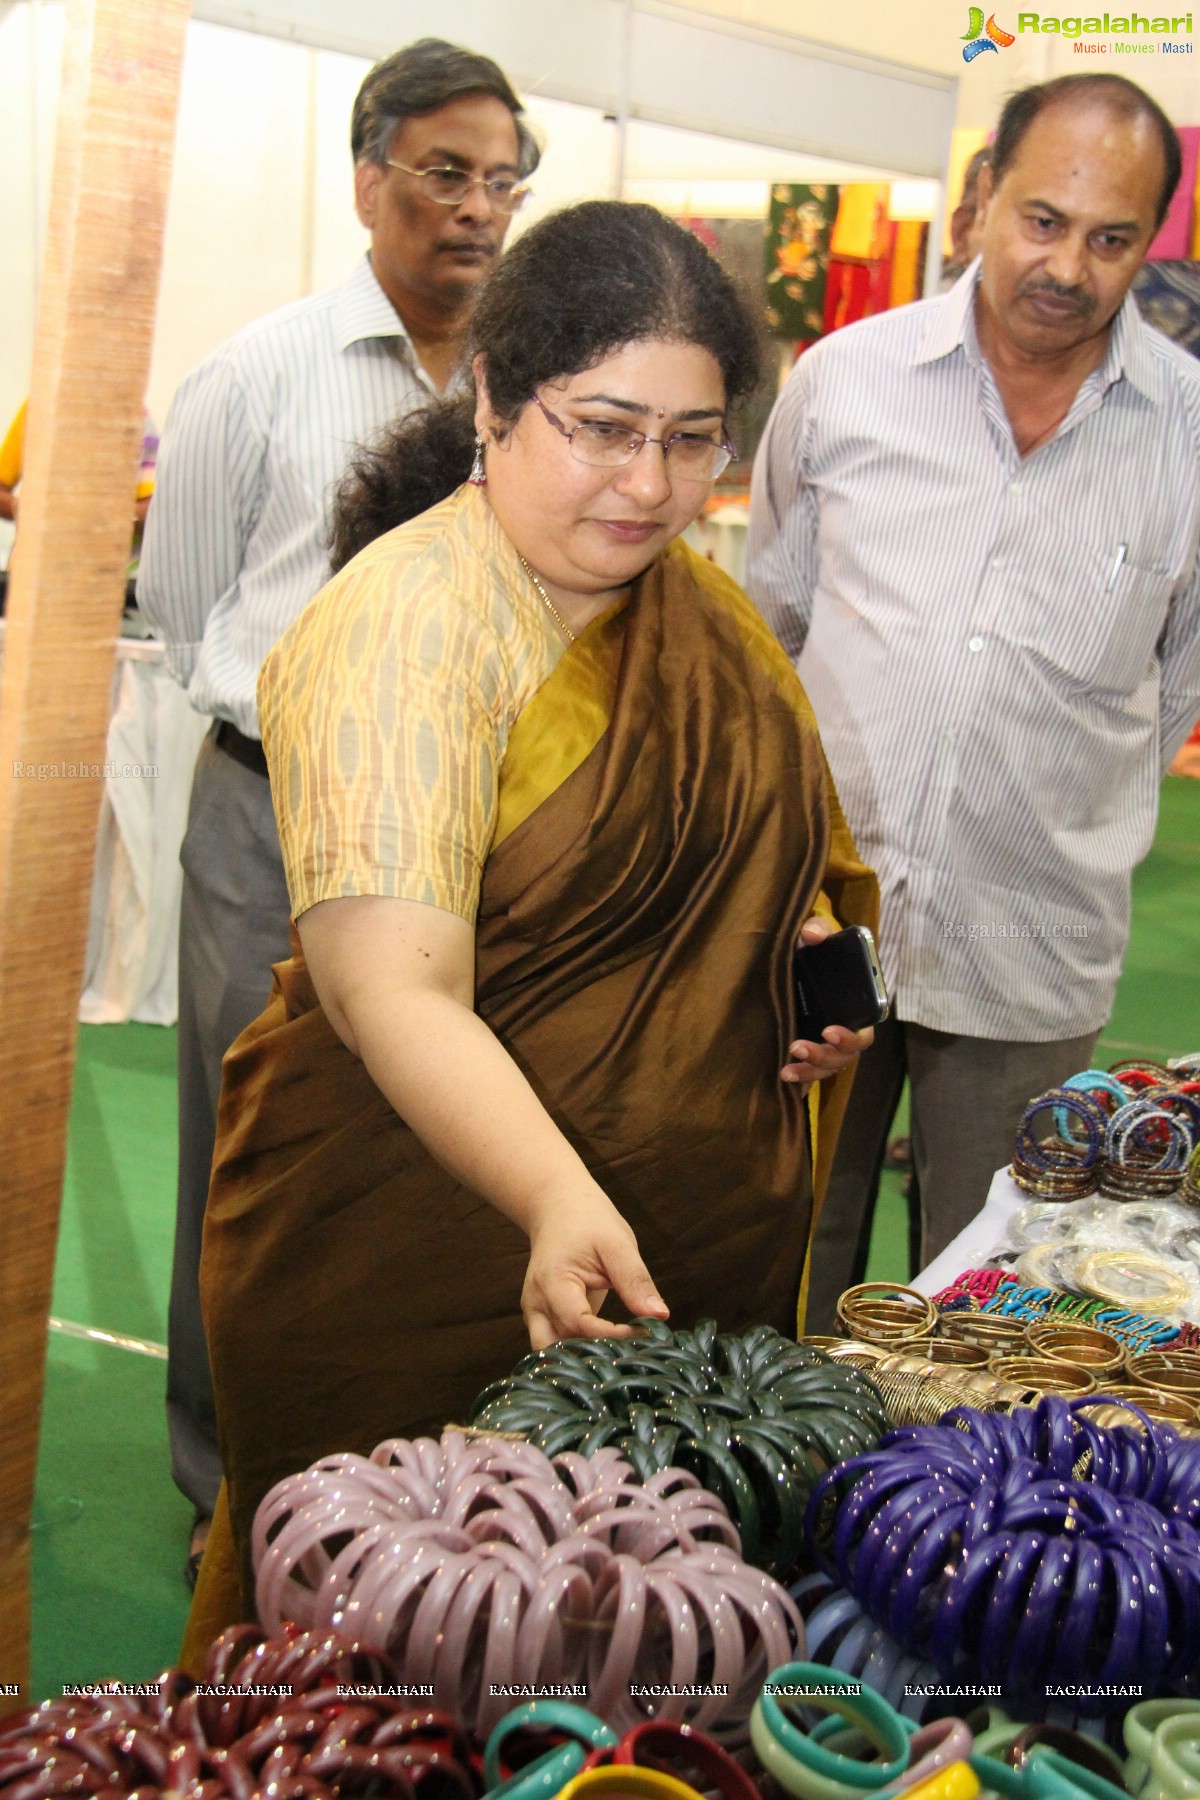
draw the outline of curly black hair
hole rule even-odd
[[[711,352],[723,375],[727,408],[752,390],[760,373],[755,324],[727,274],[692,233],[649,205],[592,200],[550,215],[521,236],[483,287],[472,321],[466,357],[483,356],[492,409],[510,428],[539,387],[590,368],[627,344],[651,339],[695,344]],[[379,535],[434,505],[467,479],[472,459],[474,394],[459,394],[409,416],[355,458],[336,495],[330,548],[335,571]]]

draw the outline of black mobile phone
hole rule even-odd
[[[833,1024],[856,1030],[877,1024],[889,1017],[889,1001],[873,935],[865,926],[850,926],[814,944],[797,944],[792,960],[798,1010],[796,1037],[820,1043],[822,1030]]]

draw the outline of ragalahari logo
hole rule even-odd
[[[997,24],[994,14],[988,17],[985,26],[983,8],[973,4],[969,9],[969,30],[963,37],[964,44],[963,57],[968,64],[985,51],[994,51],[1011,46],[1015,41],[1014,35],[1006,31]]]

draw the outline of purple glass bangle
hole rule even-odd
[[[1025,1672],[1012,1666],[1011,1650],[1019,1622],[1026,1610],[1030,1586],[1046,1544],[1045,1537],[1037,1533],[1023,1533],[1009,1539],[1009,1553],[994,1571],[980,1626],[980,1642],[976,1649],[976,1663],[984,1683],[1002,1683],[1008,1691],[1023,1684]]]
[[[967,1510],[965,1505],[944,1508],[912,1546],[907,1558],[893,1577],[894,1584],[887,1616],[898,1639],[910,1644],[915,1634],[918,1610],[923,1592],[945,1560],[948,1549],[955,1535],[962,1536],[962,1522]]]
[[[1045,1665],[1050,1659],[1058,1639],[1058,1623],[1066,1603],[1067,1579],[1073,1567],[1075,1546],[1065,1539],[1054,1539],[1045,1546],[1030,1587],[1024,1615],[1018,1622],[1011,1650],[1011,1663],[1015,1668],[1029,1671],[1030,1686],[1045,1681]]]
[[[1200,1460],[1192,1443],[1155,1424],[1106,1430],[1087,1416],[1086,1405],[1053,1396],[1004,1418],[956,1408],[939,1427],[909,1427],[827,1474],[814,1490],[805,1526],[817,1546],[831,1539],[846,1588],[906,1654],[931,1658],[943,1675],[1002,1682],[1009,1692],[1030,1694],[1049,1679],[1078,1680],[1081,1654],[1097,1687],[1118,1689],[1133,1682],[1160,1684],[1184,1674],[1200,1645]],[[845,1635],[833,1653],[840,1667],[871,1649],[855,1621],[845,1614]]]

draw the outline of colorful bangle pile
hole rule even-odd
[[[1097,1296],[1079,1295],[1048,1287],[1024,1288],[1014,1275],[994,1269],[965,1271],[948,1287],[933,1298],[941,1316],[938,1330],[966,1330],[965,1321],[999,1319],[1019,1325],[1042,1320],[1070,1320],[1095,1325],[1134,1349],[1148,1349],[1181,1340],[1183,1328],[1160,1318],[1116,1305]]]
[[[1200,1058],[1184,1058],[1173,1071],[1157,1062],[1119,1061],[1108,1071],[1087,1069],[1031,1101],[1018,1128],[1010,1173],[1017,1184],[1036,1198],[1050,1202],[1079,1199],[1096,1190],[1115,1200],[1161,1198],[1183,1191],[1191,1204],[1200,1204],[1200,1164],[1190,1166],[1200,1144],[1200,1082],[1192,1078],[1193,1063],[1200,1068]],[[1036,1124],[1049,1111],[1056,1135],[1039,1138]]]
[[[371,1793],[383,1800],[440,1800],[476,1800],[481,1791],[467,1742],[452,1719],[394,1691],[398,1677],[387,1661],[328,1631],[287,1634],[269,1641],[252,1625],[225,1632],[210,1650],[201,1684],[173,1669],[160,1676],[151,1693],[112,1692],[55,1700],[0,1721],[0,1795],[5,1800],[51,1800],[51,1796],[131,1795],[150,1800],[248,1800],[257,1795],[325,1800]]]
[[[1050,1681],[1108,1687],[1138,1683],[1153,1692],[1195,1679],[1200,1648],[1200,1443],[1140,1417],[1140,1429],[1093,1424],[1086,1403],[1050,1396],[1009,1416],[955,1408],[939,1426],[908,1427],[888,1434],[879,1447],[823,1476],[810,1499],[806,1523],[814,1553],[908,1654],[933,1663],[947,1679],[1000,1683],[1009,1694],[1035,1694]],[[1098,1711],[1112,1698],[1096,1693]]]
[[[504,1688],[564,1683],[586,1690],[592,1708],[611,1724],[629,1727],[651,1712],[741,1738],[764,1673],[802,1641],[802,1622],[785,1589],[736,1554],[737,1533],[721,1501],[680,1468],[658,1471],[642,1483],[616,1449],[602,1448],[590,1458],[564,1452],[554,1464],[530,1444],[448,1431],[441,1440],[386,1441],[368,1459],[350,1454],[327,1458],[273,1488],[256,1513],[252,1544],[259,1616],[272,1628],[283,1620],[335,1628],[391,1655],[406,1681],[432,1685],[435,1702],[482,1736],[507,1709]],[[778,1503],[797,1539],[802,1525],[801,1498],[782,1473]],[[659,1703],[640,1704],[629,1690],[632,1683],[673,1690]]]
[[[1099,1179],[1108,1117],[1102,1104],[1090,1094],[1066,1086],[1049,1090],[1029,1104],[1018,1128],[1010,1174],[1019,1187],[1040,1199],[1060,1201],[1083,1197],[1095,1190]],[[1058,1135],[1040,1138],[1034,1132],[1038,1121],[1049,1110],[1058,1126]]]
[[[1179,1198],[1182,1203],[1200,1209],[1200,1144],[1198,1144],[1189,1158],[1179,1189]]]
[[[1166,1198],[1179,1190],[1200,1124],[1200,1108],[1194,1097],[1152,1090],[1120,1107],[1108,1122],[1099,1190],[1107,1197],[1120,1200]]]
[[[472,1406],[469,1423],[476,1429],[520,1435],[553,1457],[568,1448],[586,1457],[603,1446],[616,1447],[644,1480],[670,1464],[688,1469],[724,1501],[738,1527],[745,1559],[778,1572],[792,1569],[800,1547],[797,1510],[821,1470],[874,1444],[889,1423],[878,1394],[864,1375],[763,1326],[743,1336],[719,1333],[710,1320],[687,1332],[673,1333],[659,1321],[641,1321],[645,1335],[635,1340],[571,1340],[528,1355],[509,1378],[486,1389]]]

